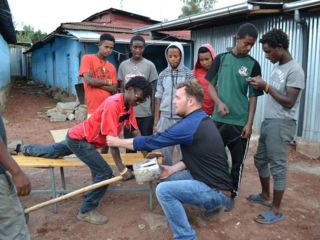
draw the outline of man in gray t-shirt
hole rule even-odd
[[[267,59],[276,64],[271,76],[269,84],[260,77],[255,77],[248,80],[251,85],[257,89],[262,89],[268,94],[265,109],[265,118],[261,126],[259,142],[256,153],[254,157],[255,165],[258,171],[262,189],[261,193],[250,195],[247,199],[251,202],[271,207],[271,208],[258,215],[255,219],[258,223],[265,224],[276,223],[285,219],[285,215],[280,210],[281,201],[286,187],[287,161],[288,155],[288,144],[292,141],[296,131],[296,124],[301,93],[305,85],[305,78],[303,69],[292,57],[288,50],[289,42],[288,37],[282,30],[274,29],[262,36],[261,43]],[[271,202],[270,189],[270,172],[274,180],[273,193],[273,199]]]
[[[150,61],[142,57],[145,45],[145,41],[143,37],[136,35],[130,41],[130,48],[132,55],[131,59],[126,60],[120,64],[117,77],[120,84],[120,89],[123,93],[125,84],[134,76],[142,76],[152,83],[153,91],[154,91],[158,74],[155,65]],[[146,101],[138,106],[134,107],[134,111],[137,121],[139,129],[142,135],[151,135],[153,130],[154,99],[154,94],[152,94],[152,98],[147,98]],[[132,137],[128,131],[124,131],[124,137],[127,138]]]

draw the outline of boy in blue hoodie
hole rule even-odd
[[[178,42],[173,42],[166,48],[165,52],[165,56],[168,63],[168,67],[161,72],[158,79],[155,97],[155,111],[154,128],[154,132],[164,132],[168,128],[180,120],[180,118],[175,112],[175,108],[172,102],[175,96],[176,92],[176,86],[180,83],[192,80],[196,79],[195,78],[191,70],[184,65],[184,52],[182,44]],[[174,146],[169,146],[171,147],[162,148],[161,151],[164,157],[163,165],[173,165],[173,161],[172,157],[174,148]],[[181,152],[179,146],[177,146],[180,158],[181,160]]]

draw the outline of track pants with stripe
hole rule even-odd
[[[244,161],[246,157],[249,145],[249,139],[241,138],[241,134],[244,127],[242,126],[235,125],[218,122],[214,121],[220,133],[223,140],[225,146],[227,146],[231,154],[232,162],[231,174],[233,182],[233,198],[238,194],[238,190],[240,186],[241,178],[244,165]]]

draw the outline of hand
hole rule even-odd
[[[117,86],[115,85],[109,86],[111,87],[110,91],[111,89],[110,93],[112,94],[116,94],[117,92]]]
[[[160,152],[150,152],[144,157],[148,159],[156,158],[159,165],[163,163],[162,162],[164,158],[163,154]]]
[[[229,110],[227,106],[222,102],[221,101],[218,105],[218,111],[221,117],[223,117],[230,112],[229,111]]]
[[[163,154],[160,152],[150,152],[144,157],[148,159],[157,158],[163,157]]]
[[[120,143],[120,139],[119,137],[115,137],[108,135],[107,138],[107,145],[110,147],[118,147]]]
[[[262,76],[255,76],[257,77],[252,77],[248,78],[247,82],[255,89],[264,89],[267,83],[260,77]]]
[[[125,180],[129,180],[133,178],[134,178],[134,176],[132,172],[130,172],[132,171],[128,169],[125,174],[122,175],[123,179],[123,180],[127,181]]]
[[[250,138],[250,137],[252,133],[252,124],[248,124],[248,122],[243,129],[242,134],[241,132],[241,137],[244,138]]]
[[[31,190],[31,184],[28,178],[21,169],[19,172],[13,175],[12,174],[12,179],[14,184],[16,188],[17,194],[19,196],[24,196],[29,195],[29,194]]]
[[[161,171],[160,179],[164,179],[168,177],[173,174],[172,167],[173,166],[164,165],[160,165]]]

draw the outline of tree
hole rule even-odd
[[[39,31],[41,30],[35,31],[33,27],[29,25],[24,25],[23,28],[23,30],[17,32],[17,42],[25,42],[34,43],[39,41],[47,35],[47,33],[43,32]]]
[[[208,11],[212,9],[214,5],[218,0],[180,0],[183,1],[184,5],[181,9],[182,13],[178,18],[191,15]]]

